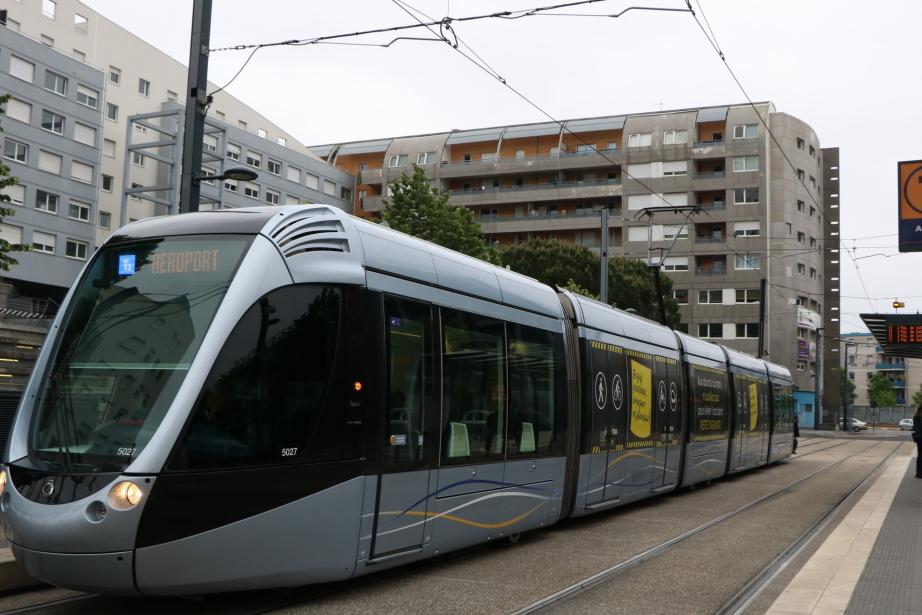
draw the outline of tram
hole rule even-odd
[[[14,556],[32,576],[59,586],[106,594],[179,595],[303,585],[352,577],[524,532],[788,458],[792,448],[792,380],[788,370],[363,220],[327,205],[224,210],[142,220],[120,229],[94,255],[67,296],[45,342],[13,425],[0,476],[0,502]]]

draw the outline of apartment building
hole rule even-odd
[[[20,0],[6,3],[7,19],[2,52],[13,54],[20,48],[41,46],[48,50],[43,54],[66,77],[93,71],[92,83],[82,80],[83,94],[77,93],[75,84],[70,95],[83,97],[84,105],[102,118],[96,145],[99,149],[92,185],[99,190],[90,224],[95,230],[95,242],[89,241],[88,253],[120,226],[131,220],[168,213],[175,196],[167,191],[144,191],[171,177],[171,163],[177,156],[181,159],[182,127],[169,118],[180,117],[185,98],[187,67],[77,0]],[[249,163],[260,175],[253,185],[205,188],[212,198],[227,197],[226,207],[261,203],[312,202],[322,200],[351,211],[353,178],[322,161],[289,133],[224,90],[215,94],[208,115],[210,128],[205,137],[206,152],[220,155],[206,155],[205,172]],[[157,149],[143,147],[143,143],[158,140],[179,142]],[[74,276],[69,271],[49,283],[69,285]],[[25,272],[10,272],[9,278],[27,277]],[[8,91],[17,96],[18,81]]]
[[[768,280],[765,346],[770,359],[789,367],[794,375],[800,409],[812,408],[818,343],[826,336],[838,337],[838,150],[821,148],[816,134],[807,124],[765,103],[732,105],[570,120],[481,128],[310,147],[318,156],[356,175],[355,214],[373,218],[380,213],[390,185],[415,164],[422,166],[434,187],[449,193],[451,203],[472,209],[488,239],[502,246],[537,238],[556,238],[599,250],[601,235],[599,211],[609,209],[609,255],[641,259],[672,246],[662,268],[674,281],[674,296],[681,308],[683,330],[753,354],[757,352],[760,279]],[[678,213],[658,212],[649,220],[642,209],[664,206],[699,206],[689,219]],[[826,386],[824,405],[840,406],[839,387]],[[827,365],[838,366],[838,346],[821,349]],[[758,117],[763,116],[779,144],[775,143]],[[833,378],[838,370],[822,368],[825,379]]]
[[[922,359],[917,359],[891,356],[885,353],[871,333],[847,333],[842,335],[839,343],[841,354],[841,367],[855,387],[856,398],[854,402],[855,406],[869,406],[868,383],[875,373],[885,374],[896,392],[897,406],[906,406],[911,404],[913,395],[922,387]]]

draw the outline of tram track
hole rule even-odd
[[[750,510],[787,492],[793,488],[875,447],[885,443],[875,441],[867,446],[836,461],[826,465],[751,501],[635,555],[630,558],[571,584],[566,587],[516,610],[510,615],[525,615],[541,612],[553,607],[560,606],[568,600],[590,589],[613,579],[637,566],[669,551],[678,545],[724,522]],[[853,493],[888,460],[900,449],[898,445],[848,493]],[[851,442],[846,441],[796,456],[802,458],[815,453],[823,452]],[[842,506],[841,501],[836,507]]]

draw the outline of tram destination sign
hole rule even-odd
[[[911,357],[922,357],[922,314],[862,314],[861,317],[885,353],[896,356]]]
[[[898,197],[899,207],[898,219],[899,231],[899,252],[913,252],[922,251],[922,160],[898,162],[898,183],[899,193]]]

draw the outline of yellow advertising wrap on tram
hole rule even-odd
[[[755,431],[757,427],[758,421],[759,402],[758,387],[757,383],[751,383],[749,386],[749,406],[750,422],[749,431]]]
[[[652,370],[635,360],[631,360],[631,414],[630,429],[634,436],[641,438],[650,438],[652,431]]]

